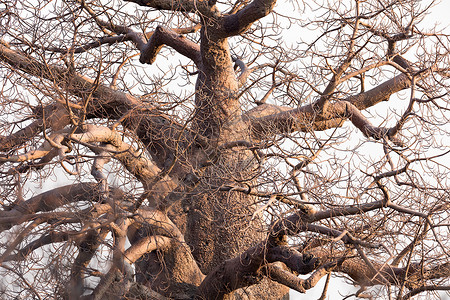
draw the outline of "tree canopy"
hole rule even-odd
[[[437,1],[401,0],[286,1],[264,0],[107,0],[0,0],[0,210],[0,295],[9,299],[288,299],[289,288],[304,293],[324,277],[328,278],[321,299],[325,298],[332,274],[339,274],[360,288],[353,296],[404,299],[419,295],[432,297],[450,290],[449,195],[450,163],[449,36],[442,27],[428,25],[429,12],[439,7]]]

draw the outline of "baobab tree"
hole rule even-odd
[[[288,288],[303,292],[314,287],[320,278],[327,277],[322,299],[333,274],[340,274],[359,287],[355,296],[406,299],[418,294],[429,297],[450,290],[449,199],[449,36],[435,27],[422,25],[436,1],[393,0],[297,1],[254,0],[250,1],[158,0],[101,1],[97,0],[30,1],[0,0],[1,121],[0,126],[1,217],[0,266],[3,299],[288,299]]]

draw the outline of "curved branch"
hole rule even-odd
[[[33,251],[42,247],[49,244],[67,241],[69,238],[69,232],[50,232],[50,233],[39,238],[28,244],[19,250],[14,254],[7,256],[4,260],[5,262],[10,261],[20,261],[26,259],[28,255],[32,253]],[[74,235],[73,238],[77,238]]]
[[[168,237],[159,235],[154,235],[150,236],[144,237],[135,242],[124,252],[124,257],[127,263],[132,264],[134,263],[141,257],[145,254],[153,251],[157,249],[163,249],[169,247],[172,239]]]
[[[245,63],[241,60],[237,58],[233,58],[233,60],[235,64],[235,66],[240,68],[241,73],[238,76],[238,80],[240,88],[241,87],[244,85],[247,80],[248,76],[252,73],[252,69],[249,69]]]
[[[171,47],[179,53],[191,59],[197,66],[197,67],[201,66],[200,46],[187,39],[174,31],[164,27],[158,26],[155,31],[151,36],[147,44],[140,49],[141,50],[140,63],[147,63],[151,64],[155,61],[156,57],[160,50],[165,44]]]
[[[93,49],[101,46],[107,44],[111,45],[113,44],[132,40],[132,37],[129,35],[119,35],[117,36],[112,36],[102,37],[97,40],[83,45],[73,49],[66,49],[62,48],[50,47],[45,48],[45,50],[52,52],[60,53],[64,53],[64,54],[69,52],[78,53],[83,53],[91,49]]]
[[[426,285],[428,286],[423,286],[410,291],[410,292],[401,298],[404,300],[411,299],[412,297],[421,293],[425,291],[450,291],[450,286],[442,286],[430,285]]]
[[[222,23],[222,29],[223,33],[221,35],[222,38],[230,37],[244,33],[254,22],[266,16],[271,13],[276,3],[276,0],[254,0],[236,13],[227,16],[223,18]]]
[[[272,245],[265,242],[260,243],[248,249],[236,257],[225,261],[210,272],[203,281],[199,287],[199,295],[200,299],[222,299],[227,294],[239,288],[252,285],[258,282],[263,273],[267,263],[278,262],[282,262],[289,266],[291,270],[298,274],[306,274],[312,271],[316,266],[316,259],[309,255],[304,255],[286,246],[276,244]]]
[[[78,244],[78,248],[79,252],[72,266],[71,273],[71,278],[68,291],[69,299],[79,299],[84,292],[83,276],[83,272],[90,262],[94,256],[98,248],[108,232],[107,230],[103,230],[101,233],[96,230],[90,230],[82,236],[81,240]]]
[[[41,112],[37,112],[36,115],[37,120],[33,122],[24,128],[7,136],[0,136],[0,152],[7,152],[13,150],[14,148],[23,144],[30,140],[43,130],[45,128],[50,128],[55,131],[60,130],[70,123],[69,115],[66,110],[62,105],[58,104],[53,104],[55,105],[50,105],[41,110]],[[0,53],[0,61],[2,57]],[[45,118],[41,118],[43,114]],[[1,48],[1,42],[0,45]]]
[[[130,299],[145,299],[164,300],[172,300],[169,298],[167,298],[156,292],[152,290],[144,285],[137,283],[132,283],[132,284],[128,293],[126,296],[131,298]]]
[[[113,153],[113,157],[119,160],[126,168],[132,174],[142,183],[146,192],[153,191],[152,196],[157,194],[157,198],[163,198],[173,191],[178,184],[162,171],[150,160],[141,153],[123,141],[121,136],[116,132],[106,127],[91,125],[85,125],[83,128],[85,132],[71,135],[71,139],[77,142],[82,143],[87,146],[96,151],[103,151]],[[104,143],[109,144],[113,148],[95,146],[89,143]],[[156,205],[159,201],[155,199],[153,205]]]
[[[78,202],[85,201],[98,202],[101,198],[97,184],[91,183],[79,183],[77,184],[69,185],[53,189],[33,197],[26,201],[17,203],[11,210],[4,211],[0,211],[0,231],[7,230],[13,226],[31,220],[40,216],[35,213],[43,211],[47,212],[68,204]],[[120,190],[114,187],[110,193],[116,197],[121,194]]]
[[[294,109],[285,110],[281,112],[260,117],[252,117],[254,114],[253,110],[247,112],[246,116],[252,133],[255,138],[260,139],[269,138],[275,134],[285,133],[299,131],[323,130],[343,125],[341,124],[348,118],[366,135],[378,139],[385,136],[393,139],[393,142],[398,143],[394,136],[389,135],[388,129],[380,128],[371,125],[365,117],[359,112],[380,102],[388,99],[391,95],[411,86],[411,81],[408,76],[401,74],[368,91],[355,96],[351,96],[341,101],[334,103],[329,103],[321,115],[314,109],[314,105],[310,104]]]
[[[7,156],[0,156],[0,164],[7,162],[20,162],[31,161],[36,159],[43,158],[51,152],[55,148],[56,148],[64,153],[70,150],[67,146],[60,145],[65,137],[61,132],[52,133],[48,138],[40,147],[36,149],[23,154]]]
[[[119,35],[116,37],[105,37],[100,39],[100,40],[74,50],[76,54],[78,50],[83,53],[85,48],[91,48],[100,46],[102,44],[119,42],[131,40],[141,52],[140,63],[153,63],[157,54],[162,46],[162,45],[167,44],[183,55],[191,59],[198,65],[200,62],[199,46],[192,42],[183,38],[182,34],[194,32],[200,29],[199,25],[186,28],[167,29],[160,26],[158,26],[154,32],[149,32],[144,35],[133,31],[130,27],[122,25],[117,25],[109,21],[108,22],[100,19],[94,11],[85,4],[84,0],[79,0],[84,8],[86,9],[99,26],[104,27]],[[149,38],[148,44],[145,42],[145,38]]]
[[[135,221],[128,231],[128,237],[132,245],[124,256],[131,262],[135,261],[136,273],[143,275],[137,278],[138,282],[143,283],[148,287],[156,287],[163,282],[164,288],[164,294],[168,297],[171,292],[171,287],[176,287],[183,281],[183,285],[195,287],[199,285],[205,277],[198,266],[192,255],[191,250],[185,241],[183,236],[180,231],[168,217],[165,213],[155,209],[151,209],[143,206],[138,211]],[[183,267],[183,272],[176,271]]]
[[[296,275],[283,268],[282,265],[272,263],[267,265],[267,271],[269,278],[277,282],[285,285],[301,293],[305,293],[309,289],[313,288],[319,281],[322,277],[330,273],[330,272],[337,264],[342,263],[343,259],[333,262],[328,263],[318,268],[306,279],[301,279]]]
[[[191,12],[193,13],[198,12],[204,15],[210,15],[218,12],[214,7],[210,5],[210,1],[206,0],[173,0],[175,1],[169,0],[124,0],[127,2],[132,2],[142,6],[151,7],[160,10],[178,11],[185,12]]]

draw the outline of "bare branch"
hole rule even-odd
[[[137,5],[152,7],[159,10],[179,11],[186,12],[198,12],[203,15],[210,15],[215,12],[215,11],[208,1],[204,0],[195,1],[193,0],[180,0],[176,1],[158,0],[126,0],[124,1],[136,3]]]
[[[224,17],[222,23],[223,31],[222,38],[238,35],[244,32],[256,21],[268,15],[272,11],[274,6],[275,6],[276,0],[254,0],[250,3],[237,12],[228,16]]]
[[[151,36],[147,44],[141,48],[140,62],[152,64],[155,60],[157,55],[160,50],[164,45],[168,45],[181,54],[191,59],[197,66],[201,66],[200,46],[192,42],[185,38],[181,35],[169,29],[165,28],[159,25]]]

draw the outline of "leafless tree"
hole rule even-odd
[[[286,299],[289,288],[302,292],[314,287],[320,278],[328,278],[321,299],[326,296],[331,274],[339,274],[360,288],[354,296],[405,300],[418,294],[432,297],[450,290],[449,193],[450,164],[449,35],[425,22],[436,1],[402,0],[358,0],[328,1],[223,0],[108,0],[0,0],[0,71],[2,83],[0,98],[0,205],[0,253],[1,295],[5,299]]]

